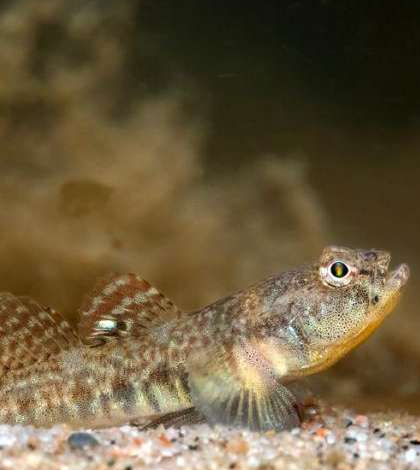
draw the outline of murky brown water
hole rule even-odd
[[[219,6],[210,1],[156,2],[112,1],[80,4],[57,0],[46,6],[34,0],[24,4],[11,0],[2,6],[0,21],[0,137],[2,142],[0,188],[3,201],[0,211],[2,238],[0,271],[3,289],[32,295],[72,314],[96,277],[110,270],[135,270],[156,283],[186,308],[195,307],[272,272],[316,256],[324,243],[389,248],[396,262],[407,261],[412,268],[412,280],[400,308],[370,341],[316,382],[325,397],[364,408],[401,407],[419,412],[420,360],[418,303],[420,218],[418,213],[420,165],[420,68],[417,58],[420,39],[415,6],[387,1],[362,6],[349,2],[232,2]]]

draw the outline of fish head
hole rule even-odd
[[[324,249],[318,263],[294,272],[290,284],[291,288],[279,300],[284,308],[284,300],[288,304],[286,326],[288,332],[294,332],[304,345],[306,353],[299,363],[298,372],[307,375],[323,370],[333,364],[368,337],[392,311],[398,302],[402,290],[409,278],[409,267],[404,263],[393,269],[389,268],[391,257],[387,251],[374,249],[364,250],[333,246]]]

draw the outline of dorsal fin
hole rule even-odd
[[[45,360],[63,350],[67,349],[80,343],[79,338],[68,322],[57,312],[50,308],[42,306],[34,300],[27,297],[18,297],[8,293],[0,293],[0,365],[3,373],[9,370],[14,370]]]
[[[86,343],[92,346],[98,346],[106,342],[126,337],[137,338],[144,336],[151,327],[160,325],[167,321],[181,316],[181,312],[174,304],[149,283],[135,274],[113,274],[99,281],[92,293],[86,297],[80,310],[79,334]]]

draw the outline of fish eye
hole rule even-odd
[[[338,279],[341,279],[347,276],[349,272],[349,268],[344,262],[340,261],[336,261],[330,265],[329,270],[332,276]]]
[[[356,273],[356,268],[348,264],[341,260],[336,259],[327,265],[321,265],[319,270],[322,281],[329,286],[338,287],[344,286],[350,283]]]

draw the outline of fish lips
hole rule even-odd
[[[391,271],[386,282],[387,287],[398,290],[405,286],[410,276],[410,268],[406,263],[400,264],[395,270]]]

